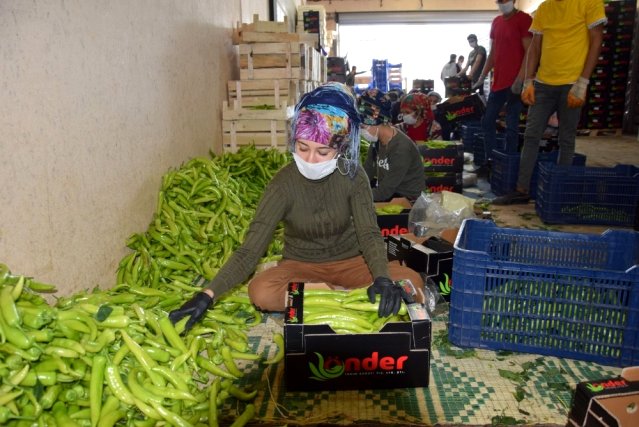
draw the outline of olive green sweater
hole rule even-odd
[[[267,186],[242,244],[219,271],[208,287],[218,296],[236,285],[243,282],[252,274],[271,241],[275,230],[281,220],[284,224],[284,241],[283,258],[316,263],[342,260],[360,255],[364,256],[373,277],[383,276],[388,277],[388,271],[386,250],[377,221],[368,177],[361,166],[353,180],[337,171],[320,180],[314,181],[303,178],[293,161],[280,170]]]

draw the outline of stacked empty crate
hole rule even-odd
[[[341,57],[327,57],[327,81],[331,82],[332,81],[342,83],[346,83],[347,68],[347,64],[345,58]]]
[[[327,30],[327,21],[325,8],[320,5],[306,5],[297,7],[297,22],[296,31],[300,34],[314,34],[320,47],[325,48],[330,47],[333,41],[332,33]]]
[[[389,67],[388,60],[381,60],[373,59],[371,71],[372,71],[372,82],[371,84],[373,88],[376,88],[384,92],[388,92],[388,79]]]
[[[629,73],[633,40],[633,32],[635,23],[636,5],[636,0],[608,1],[605,7],[608,21],[604,29],[603,42],[597,64],[590,79],[589,92],[586,104],[582,110],[580,128],[589,129],[591,134],[596,134],[606,131],[614,131],[620,135],[623,124],[623,118],[625,109],[626,91],[629,81]]]
[[[427,94],[432,91],[434,91],[434,80],[430,79],[414,79],[413,82],[412,86],[412,90]]]
[[[240,76],[240,80],[228,81],[228,101],[223,102],[223,143],[224,151],[235,152],[242,146],[254,144],[258,148],[274,147],[284,151],[288,138],[289,119],[292,115],[293,108],[302,94],[312,90],[326,80],[326,59],[316,49],[316,36],[289,32],[287,21],[282,22],[260,21],[256,15],[253,23],[240,25],[234,35],[234,44],[238,45]]]
[[[402,69],[402,64],[389,64],[388,75],[388,89],[390,90],[397,89],[402,90],[403,86]]]

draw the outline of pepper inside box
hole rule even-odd
[[[411,208],[411,204],[409,200],[405,198],[394,198],[387,202],[377,202],[374,204],[377,212],[377,222],[383,236],[385,237],[394,234],[408,233],[408,218]],[[381,209],[390,205],[394,205],[404,207],[401,212],[389,214],[387,213],[382,213]]]
[[[284,328],[285,346],[285,378],[287,388],[291,390],[334,390],[357,389],[381,389],[415,387],[428,387],[429,381],[431,331],[431,322],[426,313],[409,311],[411,322],[392,322],[385,324],[378,333],[338,334],[327,325],[321,324],[305,325],[303,315],[304,283],[290,283],[289,288]]]
[[[464,145],[459,141],[427,141],[419,145],[419,151],[423,158],[425,172],[462,172],[464,161]]]

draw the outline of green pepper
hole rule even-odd
[[[90,414],[91,424],[93,427],[97,426],[98,422],[100,418],[104,385],[104,376],[107,360],[105,356],[97,354],[93,358],[93,364],[91,368],[91,372],[89,388]]]
[[[151,357],[130,337],[126,331],[120,329],[120,333],[126,345],[144,369],[155,385],[161,387],[165,386],[165,381],[161,376],[152,371],[152,367],[157,366],[157,362]]]
[[[118,366],[112,363],[107,363],[105,370],[105,379],[108,386],[112,393],[116,397],[122,402],[128,405],[134,405],[134,397],[130,391],[126,386],[121,378],[120,373]]]
[[[21,349],[27,349],[31,347],[34,342],[33,338],[26,335],[23,330],[19,327],[14,327],[6,323],[3,312],[0,312],[0,330],[8,342],[12,344]]]

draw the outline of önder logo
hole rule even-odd
[[[440,157],[432,157],[424,156],[423,159],[424,164],[440,166],[451,166],[455,164],[456,158],[452,157],[438,156]]]
[[[393,226],[395,227],[385,228],[380,228],[382,236],[386,237],[387,236],[391,235],[404,234],[408,233],[409,231],[407,227],[401,227],[398,225]]]
[[[428,189],[432,192],[434,193],[444,191],[454,192],[454,186],[452,185],[447,185],[442,184],[438,185],[428,185]]]
[[[309,368],[312,374],[311,379],[319,381],[324,381],[340,377],[345,374],[350,375],[367,374],[377,372],[391,372],[404,371],[406,362],[408,359],[408,355],[403,355],[396,358],[391,356],[384,356],[380,358],[379,353],[375,351],[369,356],[364,358],[350,357],[342,360],[337,356],[331,356],[325,359],[321,353],[314,352],[318,359],[317,365],[309,361]]]
[[[611,379],[606,381],[600,382],[595,382],[586,384],[586,386],[591,392],[596,393],[601,392],[605,390],[621,388],[628,387],[628,383],[623,379]]]
[[[299,320],[297,314],[298,314],[298,310],[296,308],[292,307],[289,306],[287,309],[287,313],[286,311],[288,321],[292,323],[297,323]],[[289,299],[290,301],[290,297],[289,295]]]
[[[446,112],[446,118],[448,121],[452,121],[459,117],[462,117],[467,115],[471,115],[475,113],[475,107],[473,106],[464,106],[456,110]]]

